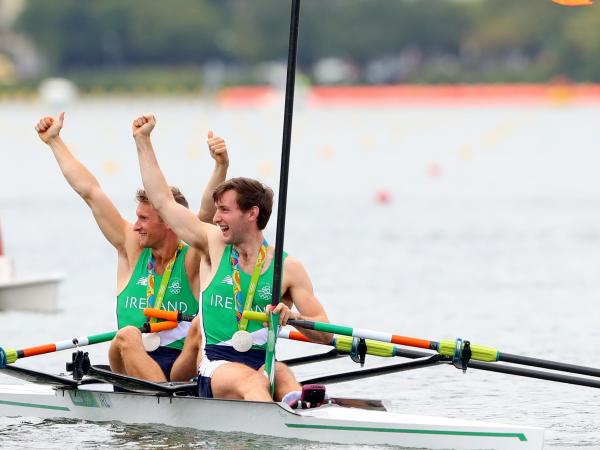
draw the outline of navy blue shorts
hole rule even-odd
[[[231,347],[216,345],[206,345],[205,350],[200,367],[200,373],[198,377],[198,395],[201,397],[212,398],[213,394],[211,386],[211,381],[214,371],[221,365],[228,362],[235,362],[247,365],[257,371],[265,362],[265,350],[252,349],[247,352],[238,352]]]
[[[178,356],[181,354],[181,350],[171,348],[167,347],[160,347],[152,352],[148,352],[148,354],[153,360],[157,362],[166,377],[167,381],[170,381],[170,373],[173,365]]]

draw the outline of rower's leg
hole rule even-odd
[[[274,397],[275,401],[280,401],[288,393],[292,391],[302,391],[302,387],[297,381],[293,373],[285,364],[277,362],[276,364],[275,381],[275,395]]]
[[[200,329],[199,318],[195,317],[191,323],[181,354],[177,358],[174,363],[171,370],[170,377],[170,381],[187,381],[198,375],[198,369],[201,356],[200,351],[202,339]]]
[[[147,353],[143,346],[141,338],[141,333],[136,327],[130,326],[120,329],[112,342],[109,351],[109,361],[111,368],[114,372],[120,373],[150,381],[161,382],[167,381],[165,375],[160,367]]]
[[[218,398],[238,399],[260,401],[272,401],[269,391],[269,383],[262,370],[257,371],[243,364],[233,362],[222,365],[216,369],[212,376],[211,383],[211,388],[213,393],[213,397]]]

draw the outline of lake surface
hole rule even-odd
[[[413,107],[378,109],[316,109],[299,106],[294,115],[286,242],[286,251],[302,260],[332,322],[435,340],[460,337],[510,353],[600,367],[600,110],[589,106],[551,105],[544,107]],[[115,252],[99,233],[86,205],[68,188],[50,152],[32,129],[40,116],[57,113],[61,108],[40,103],[0,103],[0,216],[5,252],[13,258],[18,276],[27,276],[59,271],[66,275],[60,291],[60,311],[51,315],[0,311],[0,346],[19,348],[115,329]],[[179,186],[196,206],[212,165],[205,145],[207,129],[226,137],[231,159],[230,176],[253,176],[277,188],[283,112],[279,109],[224,109],[200,99],[134,99],[84,100],[64,107],[67,113],[62,137],[95,175],[126,217],[134,219],[134,191],[141,185],[130,121],[142,112],[156,113],[158,123],[153,135],[158,158],[170,183]],[[600,394],[595,389],[470,370],[466,374],[445,365],[330,386],[332,394],[389,399],[396,411],[503,422],[517,422],[546,428],[547,449],[599,448],[600,444]],[[243,435],[181,431],[159,427],[41,421],[37,419],[0,419],[1,448],[109,448],[120,444],[129,448],[255,448],[322,449],[334,446]],[[19,360],[18,365],[49,371],[63,371],[70,352]],[[354,368],[352,363],[344,360],[297,368],[298,378]],[[308,344],[281,342],[280,358],[321,350]],[[106,363],[107,344],[87,348],[93,363]],[[266,235],[274,243],[275,215]],[[367,358],[367,366],[388,363]],[[19,382],[0,376],[2,384]]]

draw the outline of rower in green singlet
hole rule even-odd
[[[190,339],[183,340],[188,325],[153,336],[149,336],[147,347],[154,350],[147,352],[143,345],[141,333],[134,326],[140,325],[145,319],[142,313],[143,307],[153,305],[166,309],[187,307],[190,314],[198,310],[197,295],[199,291],[199,265],[201,256],[198,251],[180,243],[181,239],[163,220],[149,202],[143,189],[135,196],[138,201],[135,224],[125,220],[89,170],[74,157],[59,135],[64,122],[64,112],[57,117],[42,117],[35,127],[41,140],[50,147],[66,180],[89,206],[100,229],[109,242],[117,251],[117,316],[120,329],[109,350],[109,360],[113,371],[153,381],[187,380],[197,373],[197,357],[200,340],[198,319],[191,323]],[[213,188],[225,178],[228,165],[228,156],[224,140],[209,133],[207,141],[211,155],[216,164],[204,195],[198,219],[210,221],[215,210],[210,194]],[[177,188],[169,189],[169,196],[180,206],[187,209],[187,201]],[[164,296],[158,295],[162,281],[166,283]]]
[[[263,234],[272,210],[273,192],[259,181],[247,178],[233,178],[218,185],[213,192],[216,211],[213,219],[214,225],[199,221],[197,217],[173,201],[168,186],[156,160],[150,137],[156,122],[155,116],[145,115],[133,120],[134,135],[144,186],[153,205],[164,219],[182,239],[201,254],[200,273],[202,298],[203,330],[207,340],[200,366],[199,394],[223,398],[270,401],[269,382],[260,367],[257,371],[258,358],[252,356],[254,352],[262,352],[261,331],[250,325],[244,331],[240,317],[244,309],[257,308],[268,303],[272,289],[263,281],[270,278],[264,272],[269,270],[272,264],[274,249],[266,244]],[[328,322],[324,308],[314,295],[311,282],[301,263],[290,255],[283,262],[281,301],[273,311],[280,313],[280,324],[285,325],[290,318]],[[285,366],[278,362],[275,373],[275,401],[301,388],[292,372]],[[300,331],[313,341],[328,343],[333,339],[331,334],[304,329]],[[254,296],[244,284],[258,271]],[[228,253],[237,252],[237,262],[231,261],[227,267]],[[240,285],[236,287],[234,266],[240,274]],[[268,304],[266,310],[268,314],[271,308]],[[260,298],[261,291],[265,298]]]

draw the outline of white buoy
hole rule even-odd
[[[42,81],[38,89],[38,94],[41,100],[48,104],[55,106],[62,106],[73,102],[78,96],[78,90],[75,84],[69,80],[62,78],[49,78]]]

